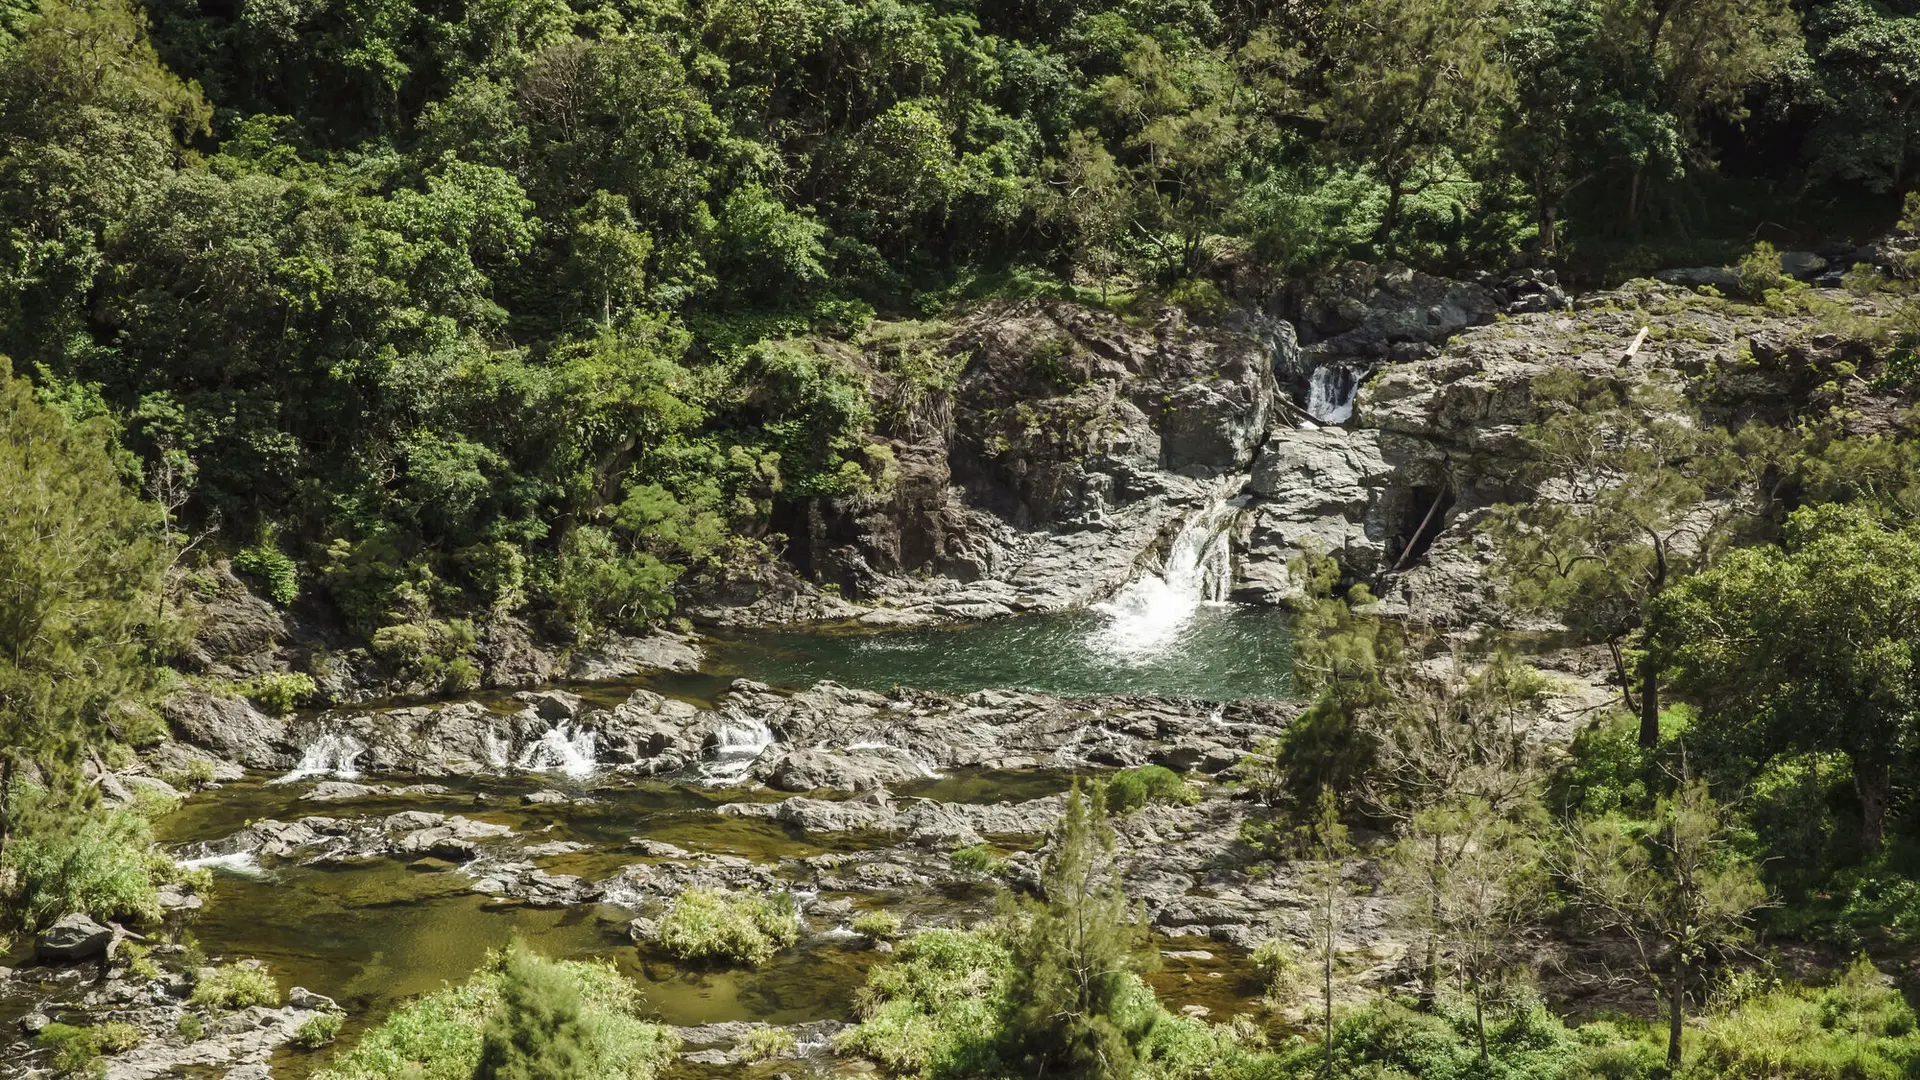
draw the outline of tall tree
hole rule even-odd
[[[1883,846],[1896,771],[1911,760],[1920,739],[1920,525],[1892,528],[1864,507],[1826,506],[1799,509],[1789,518],[1780,545],[1734,551],[1723,566],[1690,581],[1661,605],[1661,618],[1676,630],[1672,658],[1682,684],[1700,703],[1711,730],[1748,741],[1745,751],[1761,761],[1781,751],[1843,752],[1850,761],[1862,812],[1862,843],[1871,852]]]
[[[1709,562],[1739,504],[1742,463],[1725,432],[1700,423],[1677,393],[1646,382],[1626,387],[1610,379],[1589,377],[1570,369],[1557,369],[1535,380],[1533,392],[1546,417],[1522,429],[1521,438],[1533,456],[1533,484],[1545,497],[1496,507],[1483,527],[1496,548],[1496,572],[1504,581],[1508,600],[1521,608],[1554,615],[1576,636],[1608,644],[1629,709],[1635,706],[1623,650],[1636,633],[1645,645],[1658,631],[1648,623],[1654,601],[1681,577]],[[1652,649],[1644,649],[1638,672],[1641,745],[1653,746],[1659,736],[1659,662]]]
[[[1500,107],[1512,91],[1511,75],[1502,61],[1500,45],[1506,24],[1502,6],[1492,0],[1335,0],[1327,9],[1324,32],[1327,55],[1324,96],[1315,107],[1341,154],[1370,170],[1386,189],[1387,199],[1374,239],[1375,245],[1389,246],[1399,225],[1405,200],[1463,175],[1459,159],[1480,152],[1496,129]]]
[[[0,850],[14,830],[17,788],[24,773],[70,802],[88,791],[75,783],[80,762],[101,744],[154,733],[131,729],[146,693],[155,686],[154,646],[161,644],[155,610],[164,563],[157,511],[123,486],[101,424],[77,425],[37,402],[30,384],[12,376],[0,359]]]
[[[1074,784],[1041,870],[1042,900],[1026,902],[1023,918],[1009,938],[1014,974],[1008,989],[1009,1012],[1005,1029],[1009,1060],[1019,1063],[1023,1075],[1110,1080],[1122,1080],[1132,1074],[1146,1016],[1129,1017],[1121,1006],[1132,981],[1152,955],[1144,950],[1145,924],[1139,912],[1126,900],[1114,862],[1114,837],[1107,823],[1104,788],[1094,784],[1090,797]]]
[[[1765,892],[1752,865],[1740,858],[1732,845],[1732,829],[1724,808],[1713,799],[1704,782],[1683,776],[1676,792],[1660,800],[1649,823],[1611,817],[1581,823],[1570,832],[1566,855],[1558,871],[1584,916],[1595,928],[1620,935],[1629,943],[1641,971],[1667,1000],[1669,1027],[1667,1061],[1670,1069],[1680,1066],[1687,995],[1697,983],[1704,964],[1743,934],[1749,914],[1765,901]]]

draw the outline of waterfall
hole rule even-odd
[[[532,772],[560,772],[572,779],[581,780],[591,777],[596,767],[596,735],[588,730],[574,731],[570,723],[561,720],[523,751],[519,765],[521,769]]]
[[[274,780],[273,784],[286,784],[313,777],[330,776],[341,779],[355,779],[361,775],[356,766],[357,759],[367,748],[350,734],[342,732],[323,732],[313,742],[303,749],[300,761],[292,771]]]
[[[1345,423],[1351,418],[1360,379],[1359,373],[1339,364],[1325,364],[1314,369],[1309,377],[1308,396],[1305,409],[1315,420],[1331,424]]]
[[[717,786],[735,783],[742,779],[765,750],[775,742],[774,734],[762,720],[735,711],[730,711],[712,733],[713,758],[699,766],[700,777],[703,782]]]
[[[1185,520],[1168,551],[1161,573],[1145,575],[1123,587],[1112,599],[1092,606],[1108,619],[1095,633],[1091,644],[1128,658],[1149,658],[1163,652],[1178,636],[1202,603],[1224,601],[1232,584],[1231,527],[1242,508],[1234,501],[1223,497]]]

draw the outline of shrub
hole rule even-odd
[[[930,1074],[941,1068],[983,1059],[998,1037],[1006,987],[1011,974],[1011,958],[1005,946],[989,933],[929,929],[910,938],[892,962],[874,968],[856,995],[863,1021],[836,1038],[836,1050],[869,1059],[895,1075]],[[968,1070],[953,1068],[955,1075],[967,1074]]]
[[[1126,813],[1152,803],[1183,805],[1197,801],[1198,793],[1168,768],[1156,765],[1148,765],[1135,768],[1122,770],[1110,779],[1107,791],[1108,806],[1114,813]]]
[[[204,1024],[199,1017],[190,1012],[181,1016],[176,1025],[176,1032],[180,1037],[189,1042],[199,1041],[205,1034]]]
[[[1764,299],[1767,293],[1787,287],[1791,280],[1784,274],[1780,254],[1770,242],[1761,241],[1737,264],[1736,273],[1742,293],[1754,300]]]
[[[1203,322],[1215,321],[1226,314],[1230,306],[1229,302],[1218,286],[1212,281],[1202,278],[1186,278],[1174,284],[1169,290],[1167,296],[1168,301],[1181,308],[1196,321]]]
[[[161,916],[156,883],[170,874],[171,862],[153,850],[149,821],[135,812],[119,811],[89,815],[73,826],[62,829],[43,829],[9,843],[0,870],[13,875],[13,894],[7,905],[25,930],[38,931],[68,913],[82,912],[98,918],[157,921]]]
[[[308,1019],[296,1030],[293,1041],[304,1049],[314,1049],[332,1042],[339,1032],[343,1023],[342,1015],[335,1012],[322,1012]]]
[[[1301,966],[1292,946],[1282,939],[1270,938],[1260,943],[1252,952],[1252,959],[1259,974],[1267,997],[1277,1003],[1291,1002],[1300,995]]]
[[[241,685],[241,692],[266,711],[282,715],[293,712],[300,703],[313,697],[318,691],[318,687],[311,675],[295,672],[270,672]]]
[[[282,997],[275,979],[264,968],[235,963],[222,966],[202,975],[195,986],[190,999],[192,1004],[216,1008],[240,1009],[255,1006],[278,1006]]]
[[[797,1048],[797,1040],[793,1032],[784,1027],[768,1026],[752,1029],[741,1042],[738,1053],[745,1062],[760,1062],[793,1055]]]
[[[954,865],[958,868],[979,873],[994,874],[1004,869],[1005,864],[994,848],[985,844],[976,844],[957,849],[949,854]]]
[[[679,894],[657,928],[660,946],[674,956],[690,961],[722,961],[758,966],[768,961],[776,952],[797,942],[799,930],[792,898],[785,894],[727,893],[694,887]]]
[[[293,559],[278,548],[275,528],[270,524],[262,525],[258,544],[242,549],[233,556],[232,563],[235,570],[252,578],[263,587],[268,597],[283,608],[292,604],[299,593],[298,568]]]
[[[1699,1077],[1762,1076],[1779,1080],[1867,1080],[1911,1076],[1920,1065],[1920,1040],[1914,1011],[1863,956],[1830,986],[1819,988],[1786,988],[1750,998],[1726,1015],[1714,1018],[1700,1035],[1689,1073]]]
[[[443,989],[402,1006],[314,1078],[324,1080],[472,1080],[482,1063],[484,1032],[501,1006],[510,953],[496,953],[465,983]],[[578,995],[579,1034],[586,1053],[568,1080],[651,1080],[673,1059],[679,1042],[671,1030],[645,1021],[646,1001],[635,986],[604,961],[549,961],[534,957],[526,963],[559,972],[553,985],[563,984]]]
[[[854,931],[874,940],[891,940],[899,936],[902,926],[901,918],[891,912],[875,910],[863,913],[853,919],[851,926]]]
[[[51,1022],[43,1028],[36,1037],[37,1045],[54,1052],[53,1063],[55,1070],[64,1073],[81,1073],[93,1070],[101,1053],[101,1039],[99,1029]]]
[[[104,1053],[115,1054],[135,1048],[144,1038],[144,1032],[133,1024],[117,1021],[110,1021],[98,1026],[98,1036],[99,1044]]]
[[[127,961],[129,972],[137,977],[155,981],[163,976],[161,970],[150,955],[151,951],[150,947],[129,941],[122,944],[120,952]]]

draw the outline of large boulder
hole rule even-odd
[[[64,916],[35,938],[35,956],[42,963],[74,963],[105,955],[114,940],[115,932],[113,928],[102,924],[81,912]]]
[[[222,759],[250,769],[281,769],[291,766],[298,757],[288,740],[285,720],[264,713],[244,698],[219,696],[198,688],[187,688],[172,695],[162,704],[162,712],[178,738],[203,748]]]

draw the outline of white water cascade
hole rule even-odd
[[[1360,380],[1360,374],[1339,364],[1325,364],[1314,369],[1309,377],[1308,398],[1305,409],[1315,420],[1329,424],[1342,424],[1351,418]]]
[[[702,782],[717,786],[732,784],[743,778],[754,763],[775,741],[775,736],[763,721],[736,711],[729,711],[728,715],[713,731],[712,758],[701,764],[699,771]]]
[[[596,770],[596,734],[585,730],[575,731],[569,723],[563,721],[556,724],[535,741],[527,745],[518,764],[521,769],[531,772],[559,772],[574,780],[588,779]]]
[[[313,742],[303,749],[300,761],[292,771],[274,780],[273,784],[287,784],[314,777],[329,777],[352,780],[361,776],[356,764],[358,757],[366,751],[366,746],[350,734],[330,731],[321,733]]]
[[[1094,634],[1090,644],[1097,649],[1105,649],[1125,659],[1138,661],[1160,655],[1172,644],[1203,603],[1225,601],[1232,580],[1231,527],[1242,508],[1235,500],[1222,498],[1185,520],[1168,551],[1161,573],[1146,575],[1124,586],[1112,599],[1092,606],[1108,620]]]

